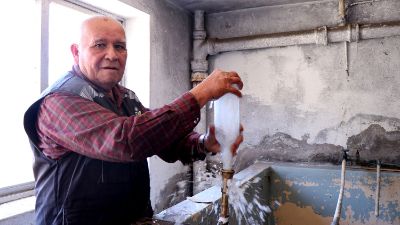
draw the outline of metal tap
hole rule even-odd
[[[218,224],[228,224],[229,210],[228,195],[229,197],[228,190],[228,180],[233,178],[234,170],[227,170],[223,169],[222,172],[223,183],[223,187],[221,189],[222,194],[221,203],[221,209],[220,216]]]

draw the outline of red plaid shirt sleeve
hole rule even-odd
[[[144,159],[153,155],[158,155],[166,161],[171,162],[180,160],[184,163],[205,158],[204,150],[198,147],[199,134],[192,131],[200,120],[200,107],[192,94],[187,92],[169,104],[157,109],[151,110],[144,109],[145,113],[135,116],[120,116],[96,103],[80,97],[63,93],[51,94],[45,98],[40,108],[37,127],[40,140],[39,147],[45,155],[53,159],[58,159],[68,152],[72,151],[89,157],[107,161],[124,162]]]

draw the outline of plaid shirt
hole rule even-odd
[[[193,95],[187,92],[169,104],[157,109],[151,110],[143,108],[140,115],[132,116],[120,116],[96,103],[78,96],[64,93],[54,93],[46,96],[40,107],[37,128],[40,142],[38,146],[48,158],[57,159],[71,151],[93,158],[107,161],[122,162],[127,162],[144,159],[153,155],[157,155],[167,162],[174,162],[178,160],[186,163],[205,158],[205,150],[199,146],[199,134],[192,131],[200,119],[200,107]],[[124,89],[117,85],[112,90],[114,102],[120,109]]]

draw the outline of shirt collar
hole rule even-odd
[[[122,103],[123,98],[126,91],[125,90],[121,85],[117,84],[111,89],[111,93],[109,93],[113,96],[109,96],[105,90],[94,83],[87,78],[85,74],[84,75],[80,69],[79,65],[75,64],[72,68],[72,70],[73,74],[80,77],[89,83],[90,83],[90,85],[98,91],[103,93],[107,96],[116,101],[116,103],[120,106]]]

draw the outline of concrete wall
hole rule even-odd
[[[182,94],[190,89],[190,67],[192,23],[192,17],[190,13],[171,4],[167,1],[151,0],[123,0],[123,2],[147,13],[150,15],[150,109],[160,107],[170,102]],[[179,162],[173,164],[165,163],[157,157],[153,157],[149,159],[149,163],[151,178],[151,197],[153,208],[157,212],[167,207],[180,201],[186,197],[187,173],[187,168]]]
[[[245,85],[243,90],[244,96],[241,101],[241,119],[245,129],[245,141],[241,147],[236,162],[236,170],[241,170],[258,159],[277,161],[340,163],[342,148],[348,148],[350,156],[354,160],[358,150],[361,162],[370,163],[379,159],[386,164],[400,163],[400,76],[400,36],[392,36],[386,38],[363,40],[346,44],[342,42],[325,45],[298,45],[274,48],[227,52],[208,57],[211,70],[217,68],[236,71],[241,75]],[[250,37],[265,34],[302,31],[324,26],[333,27],[340,25],[337,1],[319,1],[310,3],[258,8],[211,14],[206,16],[208,34],[212,38],[223,38]],[[374,2],[348,1],[348,22],[365,24],[372,23],[400,21],[400,2],[392,0]],[[217,157],[209,161],[219,162]],[[212,118],[212,109],[207,115]]]

